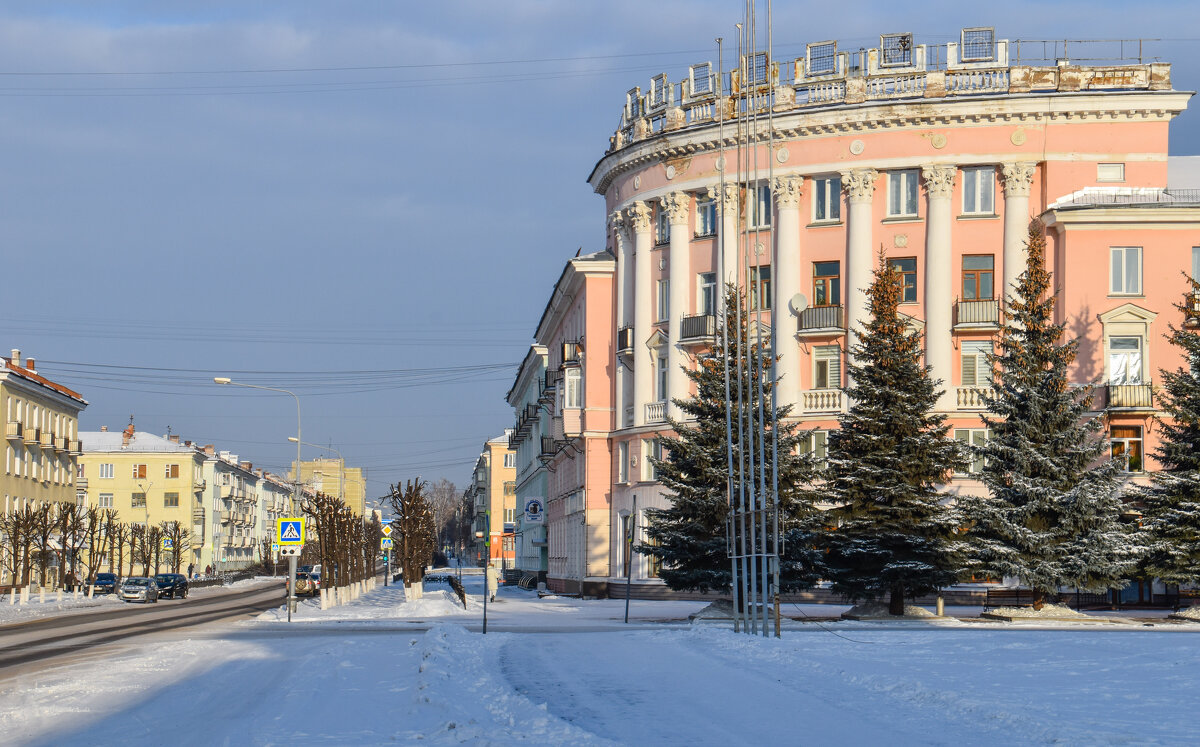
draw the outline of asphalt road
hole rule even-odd
[[[183,600],[162,600],[156,604],[140,605],[129,604],[120,607],[31,620],[0,626],[0,675],[10,674],[15,669],[35,662],[78,653],[106,644],[127,642],[132,638],[188,628],[253,615],[282,604],[285,597],[283,585],[272,584],[242,590],[191,597]]]

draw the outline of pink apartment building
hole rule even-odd
[[[1184,110],[1192,93],[1172,90],[1169,64],[1129,60],[1100,65],[1075,65],[1068,59],[1032,61],[1018,43],[994,39],[990,29],[967,29],[959,42],[936,47],[882,37],[880,49],[841,53],[834,42],[811,44],[799,60],[746,59],[732,74],[701,62],[676,83],[661,75],[627,94],[619,128],[589,178],[608,215],[608,252],[570,263],[540,324],[537,339],[551,351],[548,366],[583,382],[580,393],[559,402],[564,439],[586,434],[556,454],[549,512],[550,584],[600,594],[623,579],[628,561],[642,594],[655,593],[655,569],[640,555],[628,560],[617,528],[645,527],[644,510],[668,502],[648,463],[675,397],[689,396],[684,370],[711,343],[721,278],[736,279],[779,332],[779,395],[805,429],[818,429],[809,446],[819,453],[847,402],[843,392],[847,337],[864,321],[866,287],[880,251],[904,273],[905,311],[925,334],[926,360],[946,391],[939,405],[953,423],[955,438],[977,442],[987,436],[979,417],[990,374],[984,362],[1004,317],[1004,295],[1021,271],[1029,219],[1040,216],[1047,226],[1049,260],[1060,292],[1058,315],[1081,345],[1074,381],[1099,383],[1095,406],[1105,417],[1114,455],[1126,462],[1130,480],[1143,480],[1155,441],[1153,392],[1158,369],[1178,366],[1181,358],[1163,339],[1168,323],[1184,321],[1175,307],[1187,287],[1182,273],[1200,272],[1200,193],[1167,189],[1168,123]],[[981,490],[975,465],[948,486],[952,492]],[[602,258],[604,273],[579,269]],[[566,347],[582,342],[575,359]]]

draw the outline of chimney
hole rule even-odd
[[[15,366],[21,366],[21,354],[19,349],[13,348],[11,351],[11,363]]]
[[[215,455],[215,446],[212,444],[208,444],[203,447],[204,451],[207,455],[211,456]]]
[[[183,442],[186,447],[192,447],[194,443],[189,440]]]
[[[248,461],[243,461],[239,463],[240,468],[248,472],[252,471],[252,463]]]
[[[135,427],[132,422],[123,430],[122,437],[122,446],[127,448],[135,432]]]
[[[169,435],[168,440],[176,444],[180,443],[180,435]]]
[[[25,368],[31,372],[36,373],[36,368],[35,359],[31,357],[26,359]]]
[[[108,429],[107,425],[103,425],[101,426],[100,427],[100,432],[106,432],[109,430]]]

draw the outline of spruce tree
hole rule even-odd
[[[1171,323],[1167,339],[1183,353],[1187,365],[1172,371],[1160,369],[1162,387],[1158,395],[1160,407],[1169,417],[1158,419],[1160,442],[1154,453],[1161,470],[1153,475],[1151,485],[1139,493],[1143,509],[1143,525],[1147,549],[1143,567],[1147,576],[1159,578],[1167,583],[1194,583],[1200,580],[1200,336],[1194,326],[1177,327]],[[1195,279],[1189,277],[1189,292],[1177,308],[1194,324],[1196,319],[1192,300],[1200,297],[1200,286]]]
[[[976,450],[985,460],[981,476],[990,496],[964,498],[959,504],[969,525],[977,569],[993,577],[1015,577],[1032,589],[1037,610],[1063,586],[1095,591],[1106,590],[1128,575],[1137,554],[1127,527],[1121,524],[1121,478],[1117,464],[1107,456],[1101,419],[1090,415],[1094,387],[1070,384],[1069,368],[1077,356],[1078,341],[1063,339],[1064,325],[1053,323],[1056,295],[1051,292],[1051,276],[1046,268],[1043,224],[1035,219],[1028,228],[1027,266],[1007,304],[1007,320],[1000,333],[999,352],[991,357],[994,369],[994,393],[984,397],[988,409],[982,421],[991,430],[986,444]]]
[[[812,535],[815,513],[807,487],[814,471],[811,457],[798,454],[798,445],[808,434],[799,432],[795,425],[784,421],[792,406],[782,404],[777,407],[777,421],[771,419],[770,353],[763,351],[761,369],[759,345],[746,346],[747,313],[743,295],[730,285],[726,292],[725,337],[718,335],[709,355],[702,356],[696,370],[684,369],[689,379],[696,384],[697,392],[692,398],[672,400],[694,423],[668,421],[675,435],[661,437],[665,458],[652,460],[659,481],[669,493],[670,507],[647,510],[649,543],[638,546],[638,551],[661,560],[660,576],[671,589],[725,592],[731,591],[732,568],[728,554],[727,531],[730,486],[735,497],[742,488],[735,475],[730,481],[727,447],[725,364],[728,359],[731,394],[737,398],[738,354],[737,340],[741,339],[742,406],[757,434],[760,403],[765,416],[766,452],[769,460],[772,431],[778,434],[780,529],[784,544],[780,565],[781,590],[809,587],[819,578]],[[735,466],[742,457],[742,439],[737,430],[737,402],[732,409],[734,432],[732,441]],[[741,305],[741,325],[737,324],[736,305]],[[765,398],[759,398],[760,380]]]
[[[959,445],[949,438],[944,416],[933,412],[941,392],[922,361],[921,332],[909,328],[907,316],[900,314],[901,276],[882,254],[868,293],[869,320],[851,351],[848,410],[829,437],[828,500],[836,504],[830,515],[837,525],[824,535],[832,590],[856,601],[889,598],[889,613],[902,616],[906,599],[953,584],[958,566],[954,519],[938,487],[964,459]]]

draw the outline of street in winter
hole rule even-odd
[[[414,2],[53,0],[0,7],[0,228],[5,283],[0,322],[0,745],[371,745],[401,742],[646,745],[1197,744],[1200,632],[1200,115],[1200,3],[1012,2],[998,16],[972,4],[918,8],[871,0],[848,7],[766,0]]]

